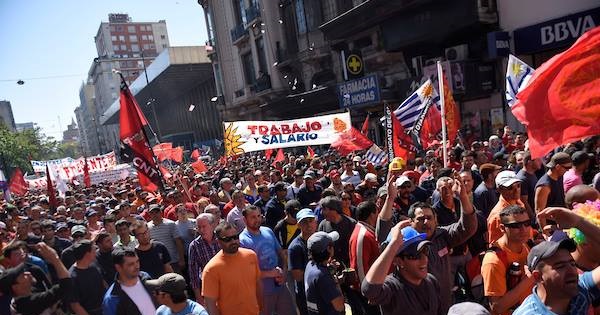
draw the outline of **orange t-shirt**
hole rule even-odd
[[[217,307],[222,315],[255,315],[259,314],[259,306],[256,295],[257,283],[261,276],[257,257],[254,251],[240,247],[237,254],[233,255],[227,255],[221,250],[208,262],[202,272],[202,295],[216,300]]]
[[[524,204],[519,200],[515,202],[509,202],[500,195],[498,203],[491,210],[487,220],[488,239],[488,243],[491,244],[495,242],[505,234],[500,230],[500,225],[501,223],[499,215],[502,210],[508,206],[513,205],[518,205],[524,208]],[[533,233],[530,237],[533,238]]]
[[[507,270],[504,263],[495,252],[489,252],[485,254],[482,262],[481,273],[483,279],[484,289],[484,295],[487,296],[500,297],[506,294],[507,290],[506,278]],[[524,276],[524,267],[527,262],[527,257],[529,250],[527,246],[523,243],[520,253],[514,252],[505,246],[499,242],[492,245],[500,248],[506,255],[506,261],[509,265],[516,261],[520,264],[522,273]],[[524,291],[522,295],[519,298],[520,304],[528,296],[531,294],[534,284],[532,283],[531,287]],[[508,314],[509,312],[504,313]]]

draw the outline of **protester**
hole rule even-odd
[[[562,176],[573,166],[572,161],[569,155],[563,152],[559,152],[552,155],[550,162],[546,165],[548,170],[538,181],[536,185],[535,198],[535,209],[537,214],[547,207],[564,207],[566,204],[564,198],[564,189]],[[540,220],[541,227],[545,227],[545,221]]]
[[[295,292],[296,304],[301,315],[306,315],[308,311],[307,309],[306,302],[304,279],[304,274],[306,266],[309,260],[308,255],[307,241],[311,235],[317,231],[317,218],[311,209],[305,208],[296,213],[296,218],[300,232],[298,236],[293,239],[288,248],[288,267],[295,282]]]
[[[484,213],[485,216],[487,217],[492,209],[498,202],[498,192],[495,183],[495,179],[502,167],[492,164],[487,163],[480,166],[479,170],[482,177],[482,181],[475,189],[473,196],[473,203],[476,208]]]
[[[74,243],[74,254],[76,261],[73,266],[69,269],[71,279],[73,280],[73,293],[70,299],[70,307],[73,312],[78,315],[83,315],[87,314],[94,315],[102,315],[102,306],[103,296],[106,288],[106,284],[99,269],[93,264],[96,260],[96,249],[93,242],[85,239]]]
[[[141,270],[149,274],[151,278],[157,278],[166,273],[173,272],[170,254],[165,245],[158,241],[151,239],[147,223],[144,221],[139,221],[133,226],[132,230],[138,242],[135,250]]]
[[[220,247],[215,236],[214,231],[219,221],[212,215],[208,213],[202,213],[196,219],[196,223],[199,234],[199,236],[191,242],[188,255],[189,259],[189,272],[190,284],[195,296],[196,301],[204,305],[204,301],[201,292],[202,284],[201,286],[202,271],[210,259],[215,256],[220,249]]]
[[[292,240],[297,237],[300,233],[300,229],[298,228],[296,216],[301,207],[299,201],[295,200],[291,200],[286,202],[285,207],[285,217],[278,222],[275,226],[273,230],[276,236],[278,241],[283,249],[287,249]]]
[[[496,242],[503,234],[500,227],[501,222],[500,213],[502,210],[509,206],[514,205],[524,208],[525,206],[520,199],[520,190],[522,186],[522,182],[513,171],[502,171],[496,178],[496,184],[500,193],[500,197],[498,203],[491,210],[487,220],[488,234],[488,240],[489,244]],[[534,215],[533,213],[529,214],[530,218]]]
[[[320,203],[325,219],[320,222],[318,230],[328,233],[335,231],[339,232],[339,240],[336,240],[336,244],[334,258],[345,266],[349,266],[349,240],[356,224],[355,220],[343,214],[341,207],[341,200],[336,197],[330,196],[322,199]]]
[[[157,302],[162,305],[157,308],[156,315],[176,315],[180,314],[191,315],[209,315],[202,305],[187,298],[185,291],[186,291],[186,284],[185,280],[181,275],[174,273],[168,273],[158,278],[158,279],[146,281],[146,285],[152,288],[156,295]]]
[[[97,234],[95,239],[95,243],[97,247],[96,256],[96,261],[99,268],[102,274],[105,283],[109,285],[113,283],[115,277],[116,271],[112,259],[112,255],[113,245],[112,240],[109,234],[104,231],[102,231]]]
[[[147,223],[147,227],[151,240],[162,243],[167,248],[170,258],[171,269],[180,272],[185,265],[185,253],[183,241],[178,231],[177,224],[170,220],[162,217],[162,210],[160,206],[151,207],[149,212],[151,220]],[[142,262],[144,259],[140,257]]]

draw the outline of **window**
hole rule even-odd
[[[256,79],[254,70],[254,66],[252,56],[250,52],[247,53],[242,55],[241,58],[242,65],[247,86],[248,85],[250,85],[254,83]]]
[[[139,58],[140,56],[140,54],[138,53],[133,53],[132,56],[134,58]]]
[[[129,38],[130,42],[137,42],[138,40],[137,35],[129,35]]]
[[[119,38],[115,35],[112,35],[111,38],[112,41],[117,41],[118,39]]]
[[[304,0],[297,0],[295,4],[296,6],[296,15],[298,34],[302,34],[306,33],[307,29],[306,28],[306,21],[304,4]]]
[[[139,60],[138,62],[137,60],[137,67],[139,68],[143,68],[144,66],[144,65],[143,61]]]
[[[166,38],[165,35],[160,35],[161,40],[162,39],[165,39]]]
[[[153,41],[154,40],[153,35],[148,35],[148,39],[151,41]]]
[[[134,25],[130,25],[129,27],[128,25],[128,29],[127,27],[129,33],[134,33],[136,32],[135,27]]]
[[[256,47],[258,56],[259,66],[259,70],[264,74],[268,74],[267,64],[266,59],[264,43],[264,39],[261,37],[256,40]]]
[[[150,49],[150,45],[148,44],[143,44],[143,49],[145,50],[149,50]]]
[[[141,39],[145,41],[148,40],[148,36],[147,35],[143,35],[142,34]]]
[[[122,69],[127,68],[127,61],[120,61],[120,68]]]
[[[236,25],[242,24],[246,25],[245,7],[244,0],[233,0],[233,7],[235,22]]]
[[[125,36],[123,35],[119,35],[119,40],[121,41],[125,41]]]
[[[127,58],[130,56],[127,54],[123,54],[122,56],[123,58]]]
[[[126,45],[122,45],[120,46],[122,51],[123,49],[124,51],[128,50]]]
[[[167,45],[166,44],[162,44],[162,48],[167,48]]]
[[[115,32],[116,31],[116,27],[113,25],[112,24],[109,28],[111,32]]]
[[[121,25],[117,25],[119,26],[116,26],[116,31],[120,32],[123,31],[123,27]]]
[[[140,51],[139,47],[140,46],[136,44],[132,44],[131,47],[131,51],[135,52],[139,52]]]
[[[150,49],[155,49],[155,45],[153,44],[148,45],[150,46]]]

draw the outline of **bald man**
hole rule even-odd
[[[595,200],[600,198],[600,193],[594,188],[583,184],[581,185],[577,185],[573,187],[566,193],[565,197],[565,201],[567,205],[570,209],[573,209],[574,205],[578,203],[584,203],[589,200]]]

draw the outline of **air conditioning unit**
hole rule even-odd
[[[460,61],[468,59],[469,50],[468,45],[469,44],[461,44],[463,45],[459,45],[451,47],[445,49],[445,54],[446,60],[451,61]]]
[[[443,61],[443,57],[433,57],[435,58],[428,59],[425,61],[424,66],[427,66],[436,65],[437,61]]]

